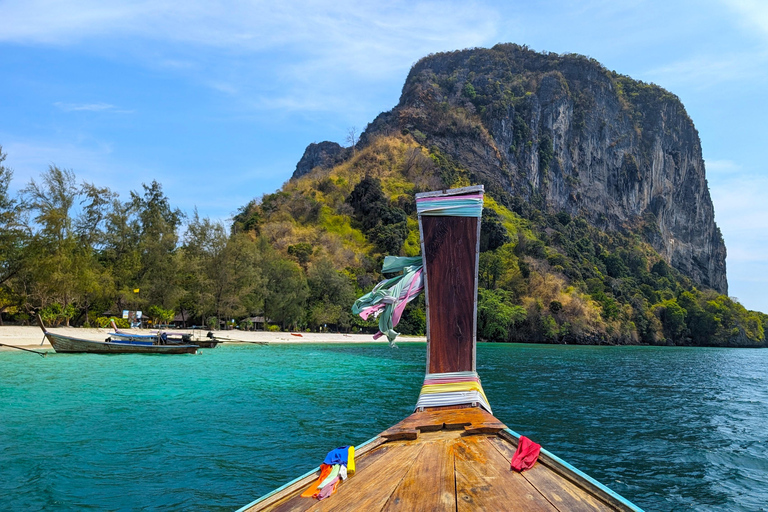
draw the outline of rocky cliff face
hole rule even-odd
[[[727,294],[724,241],[716,225],[697,131],[678,98],[663,89],[609,71],[595,61],[582,56],[538,53],[516,45],[507,44],[487,48],[432,55],[421,60],[410,71],[399,104],[370,123],[359,143],[364,144],[380,133],[407,132],[427,148],[436,148],[469,173],[472,181],[483,183],[490,194],[512,208],[523,202],[542,210],[582,215],[600,229],[633,231],[646,238],[667,261],[697,283]]]
[[[320,143],[312,143],[307,147],[294,172],[291,179],[295,179],[308,173],[316,167],[329,168],[342,161],[348,151],[335,142],[325,141]]]

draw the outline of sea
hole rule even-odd
[[[317,466],[331,448],[364,442],[410,414],[418,396],[425,369],[425,343],[404,343],[394,349],[385,344],[327,344],[224,345],[193,355],[119,355],[51,354],[45,358],[19,351],[0,351],[0,510],[113,511],[233,511]],[[477,349],[478,370],[494,414],[516,432],[525,435],[647,511],[768,511],[768,350],[705,348],[569,346],[479,343]]]

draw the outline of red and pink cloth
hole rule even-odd
[[[511,461],[511,468],[519,472],[532,468],[536,463],[540,453],[541,446],[524,436],[520,436],[517,449]]]

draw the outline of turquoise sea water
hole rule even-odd
[[[330,449],[343,444],[359,444],[408,415],[417,398],[424,372],[425,344],[409,344],[393,350],[384,344],[330,345],[228,345],[196,355],[169,356],[52,354],[45,359],[19,351],[0,351],[0,510],[233,510],[316,466]],[[697,510],[768,511],[768,350],[628,347],[590,347],[478,344],[478,369],[496,417],[648,511]]]

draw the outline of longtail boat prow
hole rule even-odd
[[[522,511],[640,511],[635,505],[526,438],[511,430],[493,415],[476,371],[476,340],[479,240],[483,198],[483,186],[416,194],[422,250],[423,276],[427,308],[427,359],[425,380],[413,414],[355,449],[356,472],[320,502],[311,497],[318,485],[321,466],[242,508],[238,512],[269,510],[280,511],[317,510],[371,511],[388,510],[419,511],[445,510]],[[398,318],[397,301],[388,300]]]

